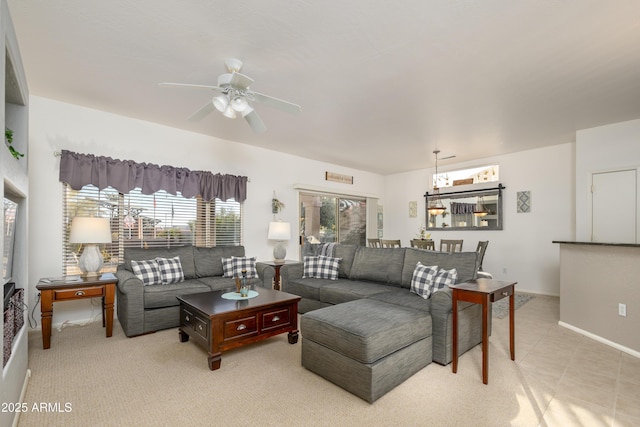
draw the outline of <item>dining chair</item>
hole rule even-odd
[[[435,244],[433,240],[429,239],[412,239],[410,243],[412,247],[429,250],[435,251]]]
[[[482,271],[483,269],[482,265],[484,256],[488,245],[489,241],[479,241],[477,247],[476,251],[478,252],[479,264],[479,271]]]
[[[443,252],[457,252],[455,251],[461,252],[462,250],[463,240],[441,239],[440,244],[440,251]]]
[[[367,238],[368,244],[369,247],[379,248],[381,247],[380,240],[379,238]]]
[[[385,240],[381,239],[380,242],[382,246],[383,247],[387,247],[391,248],[396,247],[401,247],[401,241],[399,240]]]

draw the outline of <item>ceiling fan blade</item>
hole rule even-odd
[[[299,114],[301,111],[301,107],[298,105],[290,102],[256,92],[250,91],[251,94],[256,102],[259,102],[273,107],[292,114]]]
[[[162,82],[164,83],[159,83],[159,86],[174,87],[183,87],[201,89],[215,90],[217,91],[221,90],[218,86],[202,85],[190,84],[176,83]]]
[[[213,101],[210,101],[194,113],[187,119],[190,121],[199,121],[203,119],[203,118],[215,110],[215,108],[212,102]]]
[[[242,90],[246,90],[254,81],[254,80],[247,76],[243,74],[237,72],[233,72],[231,78],[230,82],[230,86],[234,88]]]
[[[247,114],[244,114],[244,117],[254,132],[259,133],[266,131],[266,127],[264,123],[255,110],[251,109]]]

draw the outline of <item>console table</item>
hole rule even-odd
[[[497,301],[508,296],[509,300],[510,351],[511,360],[515,360],[514,323],[514,294],[516,282],[502,281],[487,279],[479,279],[448,286],[452,289],[453,331],[453,339],[452,372],[457,373],[458,355],[458,301],[465,301],[482,305],[482,375],[484,384],[488,384],[488,361],[489,353],[488,343],[489,339],[488,330],[488,323],[491,313],[489,310],[489,304]]]
[[[102,315],[103,327],[106,327],[106,337],[112,337],[115,290],[118,279],[111,273],[106,273],[101,276],[89,278],[78,276],[65,277],[53,279],[42,278],[35,287],[40,291],[41,303],[41,321],[43,349],[49,349],[50,345],[53,309],[53,303],[87,298],[102,297]]]

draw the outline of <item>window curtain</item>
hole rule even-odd
[[[162,190],[174,195],[179,191],[183,197],[189,198],[200,196],[207,202],[217,199],[225,201],[233,198],[237,202],[245,202],[247,193],[247,177],[240,176],[216,174],[206,171],[192,171],[186,168],[135,162],[130,160],[119,160],[108,157],[77,153],[62,149],[61,155],[59,181],[66,183],[75,190],[80,190],[83,186],[91,184],[101,190],[107,187],[112,187],[125,195],[135,188],[140,188],[143,194],[149,195]]]

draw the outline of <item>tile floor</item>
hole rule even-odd
[[[522,368],[525,374],[543,381],[554,395],[543,413],[541,426],[640,426],[640,359],[558,325],[559,317],[559,298],[539,295],[517,310],[516,339],[516,360]],[[504,341],[495,348],[508,352],[508,319],[493,320],[493,331],[491,339]]]

